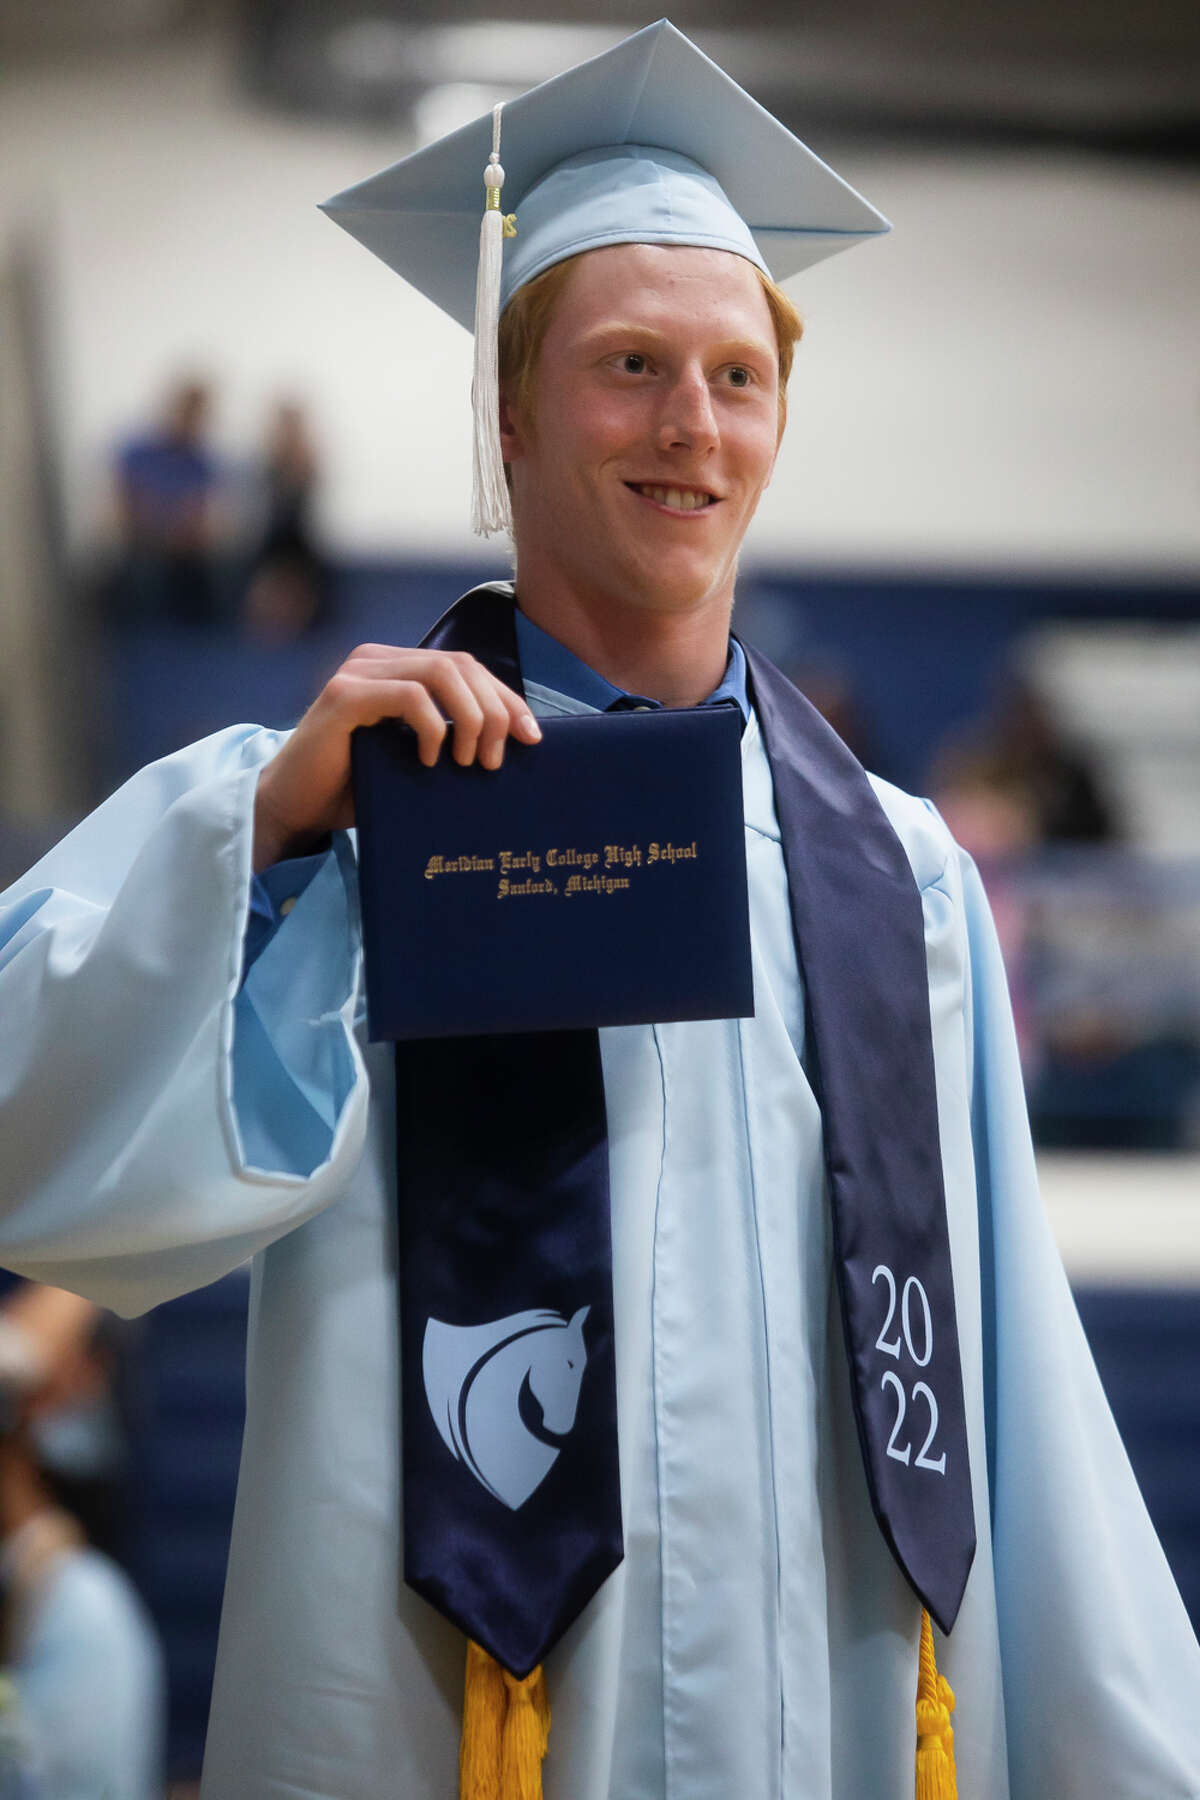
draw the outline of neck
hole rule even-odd
[[[0,1452],[0,1536],[6,1539],[23,1526],[28,1520],[51,1504],[50,1497],[19,1435],[5,1444]]]
[[[627,692],[642,694],[671,708],[698,705],[719,685],[727,666],[732,593],[683,612],[656,612],[608,595],[601,601],[532,577],[522,567],[517,574],[518,601],[524,614],[611,683]]]

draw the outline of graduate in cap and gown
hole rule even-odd
[[[1163,1800],[1200,1795],[1200,1655],[1113,1426],[1039,1202],[1004,977],[979,879],[929,806],[869,777],[768,662],[729,636],[737,550],[774,462],[797,319],[773,282],[887,227],[879,215],[665,21],[336,198],[327,211],[476,333],[476,525],[513,528],[517,578],[466,595],[415,651],[365,646],[333,678],[293,734],[238,726],[142,771],[3,897],[0,913],[0,1159],[5,1263],[133,1314],[253,1260],[246,1431],[204,1780],[205,1795],[325,1800],[546,1794],[548,1800],[938,1800]],[[711,703],[739,708],[755,1015],[401,1048],[366,1041],[348,742],[354,727],[398,717],[415,729],[420,757],[497,767],[508,744],[537,746],[539,717]],[[496,1443],[470,1414],[480,1375],[517,1356],[543,1414]]]

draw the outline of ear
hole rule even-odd
[[[769,487],[773,479],[783,441],[784,432],[786,428],[786,420],[778,431],[776,444],[770,467],[764,486],[764,490]]]
[[[501,389],[499,404],[499,429],[502,458],[507,465],[518,460],[525,454],[527,439],[518,409],[510,403],[507,393]]]

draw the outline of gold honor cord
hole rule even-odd
[[[459,1800],[542,1800],[541,1765],[546,1752],[550,1726],[550,1715],[542,1664],[523,1679],[515,1678],[473,1640],[468,1642],[459,1766]]]
[[[937,1671],[930,1614],[922,1607],[922,1613],[916,1709],[917,1740],[915,1766],[915,1800],[958,1800],[954,1751],[954,1732],[949,1718],[957,1703],[949,1683]]]
[[[550,1726],[550,1713],[543,1669],[540,1664],[523,1680],[515,1678],[473,1640],[468,1643],[459,1772],[459,1800],[542,1800],[541,1765],[546,1753]],[[957,1800],[954,1736],[950,1718],[956,1704],[953,1690],[937,1669],[930,1616],[922,1608],[916,1714],[915,1800]]]

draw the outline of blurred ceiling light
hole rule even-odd
[[[501,20],[484,20],[469,24],[434,29],[431,33],[431,75],[444,81],[463,79],[492,82],[522,91],[607,50],[627,34],[622,28],[558,23],[524,23]]]
[[[97,6],[94,0],[0,0],[0,46],[8,52],[44,53],[80,49],[93,44],[110,45],[115,41],[136,39],[157,34],[186,22],[195,9],[190,0],[105,0],[104,6]]]
[[[359,19],[338,27],[327,35],[327,55],[336,74],[352,81],[381,85],[424,79],[424,69],[420,67],[419,44],[425,33],[387,19]]]
[[[623,34],[619,28],[485,21],[459,26],[415,26],[377,17],[358,19],[334,28],[327,38],[327,53],[338,75],[379,88],[390,85],[475,86],[495,95],[478,110],[485,110],[508,90],[515,94],[611,47]]]
[[[439,83],[424,92],[412,107],[412,130],[415,147],[420,147],[438,140],[489,111],[494,105],[517,97],[524,90],[521,86],[505,87],[494,84],[485,85],[469,82]]]
[[[684,24],[705,50],[800,135],[820,147],[822,134],[846,130],[881,137],[915,133],[947,141],[1033,137],[1200,157],[1200,11],[1195,0],[1074,0],[1070,7],[1029,0],[999,11],[986,0],[920,0],[911,8],[889,9],[877,0],[813,0],[797,14],[790,0],[690,0]],[[321,116],[372,119],[423,142],[612,45],[634,24],[629,0],[600,0],[587,21],[504,19],[507,0],[352,0],[193,0],[195,4],[241,6],[246,47],[245,76],[249,89],[292,109]],[[87,0],[0,0],[0,18],[6,6],[80,9]],[[111,0],[116,6],[168,6],[173,0]],[[462,18],[479,6],[491,17]]]

